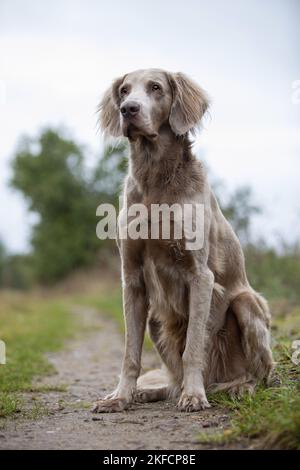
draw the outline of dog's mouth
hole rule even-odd
[[[150,140],[154,140],[158,137],[158,133],[156,132],[148,126],[144,126],[135,121],[123,120],[122,128],[123,134],[126,137],[130,140],[135,141],[139,136],[143,136]]]

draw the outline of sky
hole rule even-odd
[[[26,203],[19,194],[7,185],[11,176],[10,164],[19,139],[24,134],[36,136],[44,126],[67,127],[75,139],[90,148],[88,164],[92,165],[100,155],[103,143],[97,129],[96,107],[102,94],[114,78],[139,68],[156,67],[187,73],[208,92],[212,102],[210,114],[195,142],[195,150],[205,157],[212,179],[221,179],[229,191],[244,184],[253,187],[254,199],[263,209],[263,214],[254,223],[255,236],[264,236],[270,244],[277,244],[280,237],[292,242],[300,238],[300,57],[300,1],[296,0],[153,0],[102,1],[98,0],[0,0],[0,238],[11,253],[29,250],[30,227],[35,219],[28,211]]]

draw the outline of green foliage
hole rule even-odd
[[[219,183],[214,185],[214,190],[218,198],[223,214],[231,224],[235,232],[244,246],[250,242],[251,232],[251,224],[253,216],[260,213],[261,209],[253,202],[253,194],[251,188],[247,186],[239,187],[232,193],[228,195],[224,189],[223,184]]]
[[[10,255],[5,257],[3,261],[2,268],[2,275],[0,281],[0,286],[6,287],[10,287],[16,289],[26,290],[30,288],[34,281],[34,274],[32,264],[32,255]]]
[[[247,273],[254,288],[263,293],[270,299],[287,299],[291,302],[300,302],[300,250],[298,246],[286,247],[284,251],[280,254],[264,245],[260,246],[251,245],[246,246],[245,250]]]
[[[127,147],[123,144],[117,147],[108,147],[101,158],[97,167],[92,174],[88,176],[84,163],[84,150],[76,143],[55,130],[45,129],[36,141],[25,137],[22,141],[12,163],[13,175],[11,182],[12,186],[22,192],[28,202],[30,210],[38,215],[38,222],[33,226],[32,237],[32,264],[36,279],[41,282],[52,283],[64,277],[78,267],[94,263],[99,249],[105,246],[109,248],[110,244],[101,242],[96,236],[95,230],[97,222],[96,213],[97,206],[102,202],[117,204],[121,184],[125,172]],[[13,280],[12,284],[18,287],[21,281],[16,279],[18,270],[13,270]],[[0,253],[0,268],[1,266],[1,251]]]
[[[10,287],[18,289],[27,289],[32,285],[33,279],[32,264],[30,255],[11,255],[7,254],[3,244],[2,244],[0,240],[0,287]]]
[[[251,236],[251,224],[253,217],[261,212],[260,208],[253,202],[253,195],[250,187],[241,187],[236,189],[233,193],[228,195],[224,189],[223,185],[219,183],[214,188],[218,197],[223,213],[232,225],[235,232],[238,236],[243,246],[246,260],[246,269],[251,285],[257,290],[262,293],[269,299],[286,299],[290,302],[300,302],[300,250],[299,245],[284,245],[278,250],[271,248],[263,241],[257,241],[254,243]],[[221,197],[221,195],[225,193],[225,197]]]
[[[95,236],[96,216],[96,208],[99,203],[98,195],[88,180],[83,163],[83,150],[75,143],[52,130],[44,130],[37,142],[27,139],[23,140],[13,161],[13,176],[11,184],[23,193],[29,204],[30,210],[38,214],[38,221],[33,228],[32,242],[34,267],[38,280],[45,282],[52,282],[64,276],[76,267],[92,262],[99,246],[99,241]]]
[[[117,146],[108,146],[105,150],[103,155],[99,162],[94,174],[94,186],[95,188],[105,201],[112,203],[117,207],[118,203],[118,197],[121,192],[123,180],[127,170],[127,163],[128,147],[126,143],[121,143]]]

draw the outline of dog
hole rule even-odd
[[[99,107],[101,128],[108,134],[115,137],[126,136],[130,145],[129,169],[124,186],[124,196],[128,206],[138,203],[148,207],[152,204],[200,204],[204,207],[203,246],[196,250],[186,250],[186,239],[168,239],[118,239],[121,259],[124,315],[126,327],[125,349],[119,384],[114,392],[95,403],[93,412],[117,412],[127,409],[133,401],[144,402],[176,398],[178,410],[191,412],[209,408],[206,391],[227,390],[230,394],[241,395],[246,392],[252,393],[257,384],[268,380],[274,364],[270,347],[270,314],[266,300],[252,289],[247,279],[243,252],[240,243],[231,226],[223,215],[208,182],[203,166],[192,154],[190,136],[200,123],[209,106],[209,100],[204,90],[183,73],[171,73],[157,68],[131,72],[116,80],[104,95]],[[150,336],[164,364],[161,370],[151,371],[140,377],[142,346],[147,323]]]

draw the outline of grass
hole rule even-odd
[[[2,340],[6,343],[7,364],[0,366],[0,417],[5,417],[19,411],[22,405],[22,401],[20,397],[20,392],[29,391],[42,391],[32,386],[32,378],[54,371],[44,355],[47,352],[55,351],[63,346],[65,339],[73,334],[74,326],[67,303],[58,300],[37,298],[32,295],[1,293],[0,323],[1,327],[0,335]]]
[[[273,351],[276,364],[275,375],[280,385],[267,388],[260,386],[253,396],[247,396],[240,400],[236,399],[230,399],[226,393],[219,393],[211,396],[210,401],[215,404],[231,410],[231,422],[229,428],[209,435],[201,433],[199,437],[199,442],[224,444],[245,439],[256,439],[258,447],[267,448],[300,449],[300,365],[294,365],[291,359],[291,344],[294,339],[300,339],[300,310],[296,309],[289,315],[278,317],[274,322],[274,342]]]
[[[6,343],[6,365],[0,365],[0,418],[9,416],[21,411],[25,415],[39,416],[41,408],[37,403],[32,410],[26,412],[21,392],[35,392],[46,393],[54,389],[53,387],[32,385],[32,381],[35,377],[45,375],[53,372],[53,368],[46,358],[45,353],[59,350],[64,344],[65,340],[73,335],[76,329],[74,318],[70,313],[71,307],[74,304],[93,307],[102,312],[113,317],[123,332],[124,326],[122,310],[122,301],[120,289],[111,289],[98,292],[98,294],[91,293],[81,296],[75,294],[67,295],[56,295],[44,297],[32,294],[22,294],[17,292],[1,291],[0,296],[0,339]],[[65,385],[55,387],[55,391],[65,391]],[[86,328],[81,325],[81,332]]]
[[[53,372],[51,366],[44,356],[46,352],[55,351],[62,347],[66,338],[71,337],[77,329],[70,314],[70,306],[74,304],[92,307],[112,317],[117,323],[120,329],[124,331],[121,290],[113,286],[77,295],[73,293],[67,296],[56,295],[43,298],[30,294],[0,293],[0,339],[5,340],[7,351],[7,364],[0,367],[0,417],[6,417],[21,410],[24,415],[33,418],[40,416],[47,411],[38,403],[34,403],[30,410],[24,408],[20,392],[49,392],[49,387],[45,386],[37,388],[32,384],[33,377]],[[276,364],[276,374],[281,384],[269,388],[259,387],[254,395],[245,397],[241,400],[231,399],[224,392],[209,397],[212,403],[230,410],[231,421],[228,429],[198,436],[201,442],[225,444],[248,440],[259,447],[268,448],[300,449],[300,367],[293,364],[291,360],[292,351],[291,346],[293,340],[300,340],[300,308],[295,308],[286,313],[276,316],[273,322],[273,348]],[[151,341],[146,337],[146,347],[150,348]],[[73,406],[84,407],[90,404],[80,403]],[[63,384],[60,389],[65,390]]]
[[[69,295],[55,295],[44,297],[38,295],[4,291],[0,292],[0,339],[6,343],[7,365],[0,365],[0,418],[9,416],[21,411],[25,415],[39,416],[41,407],[37,404],[32,410],[25,410],[21,392],[35,392],[46,393],[54,389],[53,387],[32,385],[32,381],[35,377],[45,375],[53,372],[53,368],[46,358],[45,353],[59,350],[64,344],[65,340],[73,335],[76,329],[76,325],[70,313],[71,307],[75,304],[93,307],[101,313],[106,314],[114,318],[122,332],[124,332],[124,325],[122,309],[122,298],[120,289],[112,287],[101,289],[96,293],[92,292],[79,296],[73,292]],[[65,391],[65,385],[55,387],[55,391]],[[150,347],[150,340],[146,338],[146,346]],[[81,332],[86,328],[81,325]]]
[[[116,322],[121,332],[124,333],[125,331],[125,327],[123,314],[122,297],[122,293],[120,287],[116,288],[111,288],[109,292],[104,290],[94,295],[83,296],[76,298],[77,302],[83,305],[88,305],[113,318]],[[152,342],[149,337],[146,331],[144,344],[147,351],[151,350],[153,347]]]
[[[120,288],[107,288],[107,290],[103,290],[94,294],[90,294],[76,297],[76,302],[82,305],[88,306],[92,307],[109,316],[113,318],[117,323],[121,331],[123,332],[125,331],[123,315],[122,300],[122,294]]]

